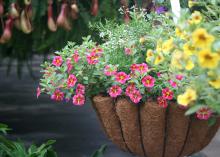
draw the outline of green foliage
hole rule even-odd
[[[95,151],[91,157],[103,157],[104,153],[106,152],[107,146],[106,145],[102,145],[97,151]]]

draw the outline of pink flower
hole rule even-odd
[[[134,90],[130,96],[129,96],[132,102],[137,103],[135,104],[139,103],[142,98],[142,96],[139,90]]]
[[[130,70],[133,72],[136,72],[134,71],[138,70],[138,64],[133,64],[130,66]]]
[[[147,75],[149,76],[145,76],[142,80],[142,84],[146,87],[151,88],[153,87],[155,82],[155,78],[151,77],[153,76]]]
[[[168,81],[173,88],[177,88],[177,83],[175,81],[171,80]]]
[[[164,108],[166,108],[168,105],[167,100],[165,99],[161,96],[157,98],[157,101],[159,105],[160,106]]]
[[[124,51],[126,55],[131,55],[132,54],[132,50],[129,48],[124,48]]]
[[[95,48],[94,49],[93,47],[92,52],[96,53],[101,54],[103,53],[103,49],[98,47]]]
[[[161,73],[159,71],[157,74],[157,77],[161,77]]]
[[[212,110],[210,108],[206,107],[203,107],[199,109],[196,113],[196,117],[201,120],[208,120],[212,115]]]
[[[164,99],[171,100],[173,99],[173,94],[174,96],[173,90],[172,92],[169,88],[165,88],[163,89],[162,90],[162,95]]]
[[[76,90],[76,94],[85,94],[85,86],[79,83],[80,84],[77,84]]]
[[[71,74],[71,76],[70,74],[67,80],[67,84],[68,88],[73,87],[74,87],[77,81],[77,77],[76,79],[75,75]]]
[[[62,92],[58,89],[56,89],[53,94],[52,93],[51,99],[57,101],[62,101],[64,97],[64,93]]]
[[[176,79],[181,81],[184,77],[183,75],[178,74],[177,76],[176,74]]]
[[[104,69],[104,74],[107,76],[111,76],[116,74],[117,70],[117,68],[116,67],[112,67],[108,65],[106,65]]]
[[[41,90],[39,86],[37,88],[37,98],[40,96],[41,92]]]
[[[71,62],[71,58],[67,58],[66,62],[67,68],[67,72],[70,73],[71,69],[72,71],[73,66]]]
[[[137,71],[141,74],[143,74],[147,72],[148,71],[148,67],[146,63],[141,63],[143,64],[139,64],[137,68]]]
[[[120,86],[114,85],[113,86],[109,88],[108,92],[111,97],[115,98],[120,95],[121,95],[122,91],[122,88]]]
[[[80,58],[77,50],[76,50],[73,55],[72,57],[73,57],[75,63],[79,63],[78,62]]]
[[[85,96],[81,94],[77,94],[73,96],[73,104],[77,105],[78,106],[82,106],[85,102]]]
[[[61,56],[55,56],[52,62],[53,65],[58,67],[59,65],[60,67],[63,61]]]
[[[87,62],[92,65],[97,64],[99,62],[98,58],[100,57],[94,52],[92,52],[88,55],[87,56]]]
[[[128,79],[129,79],[129,75],[128,75],[124,72],[119,72],[115,74],[115,77],[116,81],[122,84],[125,84]]]
[[[125,92],[126,96],[129,96],[130,97],[136,89],[135,84],[129,84],[127,87]]]

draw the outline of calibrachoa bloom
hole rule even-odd
[[[52,93],[51,99],[57,101],[62,101],[64,98],[64,93],[62,92],[58,89],[56,89],[53,94]]]
[[[76,94],[85,94],[85,86],[79,83],[78,85],[77,83],[76,90]]]
[[[135,72],[138,68],[138,64],[133,64],[130,66],[130,70],[133,72]]]
[[[134,90],[130,96],[129,96],[132,102],[137,103],[135,104],[139,103],[142,98],[142,96],[139,90]]]
[[[126,96],[129,96],[133,94],[133,91],[137,90],[136,89],[135,84],[129,84],[127,87],[125,92]]]
[[[40,96],[41,92],[41,90],[39,86],[37,88],[37,98]]]
[[[161,96],[157,98],[157,101],[159,105],[160,106],[164,108],[166,108],[168,105],[167,100],[165,99]]]
[[[73,57],[75,63],[79,63],[78,62],[80,58],[77,50],[76,50],[73,55],[72,57]]]
[[[203,107],[199,109],[196,113],[196,117],[201,120],[207,120],[211,117],[212,113],[212,110],[210,108],[206,107]]]
[[[177,83],[175,81],[171,80],[168,81],[173,88],[177,88]]]
[[[106,65],[104,69],[104,74],[107,76],[111,76],[116,74],[117,72],[117,68],[116,67],[112,67],[108,65]]]
[[[77,79],[75,75],[71,74],[71,76],[70,74],[67,80],[67,84],[68,88],[73,87],[74,87],[77,81]]]
[[[129,79],[129,75],[128,75],[124,72],[119,72],[115,74],[115,78],[116,82],[118,82],[122,84],[125,84],[128,79]]]
[[[142,79],[142,83],[145,87],[152,88],[153,87],[155,82],[155,78],[149,75],[147,76],[146,76]]]
[[[173,94],[174,96],[173,90],[172,92],[169,88],[165,88],[163,89],[162,90],[162,95],[164,99],[171,100],[173,99]]]
[[[141,63],[143,64],[138,64],[137,69],[137,71],[141,74],[143,74],[147,72],[148,71],[148,67],[146,63]]]
[[[157,74],[157,77],[161,77],[161,73],[159,71]]]
[[[87,55],[87,62],[92,65],[97,64],[99,62],[98,58],[99,58],[98,54],[94,53],[96,52],[91,52],[91,53]]]
[[[103,49],[98,47],[97,48],[93,48],[92,51],[93,52],[100,54],[104,53],[103,52]]]
[[[67,72],[70,73],[71,69],[72,71],[73,66],[71,62],[71,58],[67,58],[66,64],[67,66]]]
[[[178,74],[177,76],[176,74],[176,79],[181,81],[182,79],[183,81],[184,76],[180,74]]]
[[[52,62],[53,65],[58,67],[61,66],[61,65],[63,61],[61,56],[55,56]]]
[[[120,86],[114,85],[113,86],[109,88],[108,92],[111,97],[115,98],[120,95],[121,95],[122,91],[122,88]]]
[[[78,105],[76,106],[80,106],[84,104],[85,102],[85,96],[81,94],[77,94],[73,96],[73,104]]]
[[[130,48],[124,48],[124,51],[126,55],[132,55],[132,49]]]

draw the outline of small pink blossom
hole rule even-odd
[[[108,65],[106,65],[104,69],[104,74],[107,76],[111,76],[116,74],[117,72],[117,68],[116,67],[112,67]]]
[[[201,120],[208,120],[212,115],[212,110],[208,107],[203,107],[199,109],[196,113],[196,117]]]
[[[126,96],[129,96],[130,97],[136,89],[135,84],[131,83],[133,84],[129,84],[127,87],[125,92]]]
[[[179,74],[177,76],[176,74],[176,79],[181,81],[184,77],[183,75]]]
[[[52,93],[51,99],[57,101],[62,101],[64,98],[64,93],[62,92],[58,89],[56,89],[53,94]]]
[[[69,76],[67,80],[67,84],[68,88],[73,87],[74,87],[77,81],[77,79],[75,75],[73,74],[69,75]]]
[[[73,57],[75,63],[79,63],[78,62],[80,58],[77,50],[76,50],[73,55],[72,57]]]
[[[87,62],[92,65],[96,64],[100,61],[98,59],[99,57],[95,52],[91,52],[91,53],[87,55]]]
[[[132,55],[132,49],[130,48],[124,48],[124,51],[126,55]]]
[[[173,88],[177,88],[177,83],[175,81],[171,80],[168,81]]]
[[[135,104],[139,103],[142,98],[142,96],[139,90],[134,90],[130,96],[129,96],[132,102],[136,103]]]
[[[109,88],[108,92],[111,97],[115,98],[120,95],[121,95],[122,91],[122,88],[120,86],[114,85],[113,86]]]
[[[128,79],[129,79],[129,75],[128,75],[124,72],[119,72],[115,74],[115,77],[116,81],[122,84],[125,84]]]
[[[55,56],[52,62],[53,65],[58,67],[61,66],[61,65],[63,61],[61,56]]]
[[[94,49],[93,47],[92,52],[96,53],[101,54],[103,53],[103,49],[98,47],[95,48]]]
[[[162,90],[162,95],[164,99],[171,100],[173,99],[173,94],[174,96],[173,90],[172,92],[169,88],[165,88],[163,89]]]
[[[157,74],[157,77],[161,77],[161,73],[159,71]]]
[[[71,58],[67,58],[66,62],[67,68],[67,72],[70,73],[73,67],[72,63],[71,62]]]
[[[166,99],[165,99],[161,96],[157,98],[157,101],[160,107],[161,106],[163,108],[167,108],[168,104]]]
[[[85,86],[79,83],[80,84],[77,84],[76,90],[76,94],[85,94]]]
[[[152,88],[153,87],[155,82],[155,78],[151,77],[153,76],[147,75],[149,76],[145,76],[142,80],[142,84],[146,87],[148,88]]]
[[[40,96],[41,92],[41,90],[39,86],[37,88],[37,98]]]
[[[133,64],[130,66],[130,70],[133,72],[136,72],[134,71],[138,70],[138,64]]]
[[[146,63],[141,63],[143,64],[138,64],[137,70],[140,74],[144,74],[145,73],[148,71],[148,67]]]
[[[85,101],[85,96],[81,94],[77,94],[73,96],[73,104],[79,106],[80,106],[84,105]]]

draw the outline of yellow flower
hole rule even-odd
[[[145,41],[145,38],[143,37],[142,36],[139,40],[139,41],[142,45]]]
[[[157,55],[155,59],[154,64],[157,65],[164,61],[164,58],[162,54],[158,54],[160,55]]]
[[[181,37],[183,33],[181,29],[178,27],[177,26],[175,30],[176,36]]]
[[[169,53],[170,50],[173,49],[174,45],[173,42],[173,38],[169,38],[171,39],[165,41],[162,45],[162,48],[163,52]]]
[[[189,0],[188,3],[189,8],[191,8],[197,3],[193,0]]]
[[[188,56],[190,56],[196,52],[196,48],[188,43],[185,43],[183,46],[184,54]]]
[[[186,89],[185,93],[184,93],[180,95],[178,95],[177,100],[180,105],[187,106],[193,101],[195,101],[197,99],[197,95],[196,91],[191,88],[187,88],[189,89]]]
[[[193,42],[195,45],[195,47],[204,48],[209,47],[215,39],[214,36],[210,35],[206,30],[207,29],[201,28],[199,28],[195,30],[192,35]]]
[[[194,11],[192,15],[190,22],[189,20],[190,24],[199,24],[202,20],[202,16],[200,12],[198,11]]]
[[[206,68],[213,69],[217,67],[218,66],[219,58],[218,54],[217,53],[213,53],[209,50],[211,49],[203,49],[205,50],[201,50],[198,55],[199,59],[199,63],[201,67]]]
[[[152,49],[148,49],[146,55],[146,62],[148,62],[151,58],[152,57],[154,56],[154,53]]]
[[[209,83],[210,85],[216,89],[220,89],[220,77],[217,77],[219,78],[211,81],[209,81]]]
[[[172,56],[171,63],[171,67],[173,68],[182,69],[183,67],[181,63],[181,61],[183,57],[181,52],[179,51],[175,51]]]
[[[187,68],[185,69],[189,71],[193,69],[195,65],[194,64],[190,58],[189,60],[187,60],[185,68]]]

